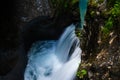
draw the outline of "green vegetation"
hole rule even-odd
[[[118,67],[116,68],[112,68],[107,70],[108,66],[109,65],[103,65],[101,68],[102,63],[109,62],[109,58],[113,57],[117,56],[116,57],[120,55],[118,52],[117,54],[117,50],[120,51],[120,49],[116,48],[120,46],[119,44],[120,38],[120,0],[107,0],[106,4],[101,6],[97,6],[102,4],[103,0],[99,0],[100,2],[95,3],[95,0],[89,0],[92,2],[89,2],[88,10],[86,19],[86,23],[85,32],[83,36],[82,37],[83,41],[86,44],[82,44],[83,47],[84,45],[84,54],[86,54],[82,59],[86,58],[84,59],[86,60],[82,63],[93,63],[91,64],[93,65],[84,67],[80,66],[80,70],[78,71],[80,74],[81,69],[85,69],[89,72],[91,73],[92,72],[92,77],[90,77],[91,75],[88,74],[89,79],[92,80],[110,80],[108,79],[114,80],[115,78],[115,80],[119,79],[119,76],[115,76],[108,71],[113,71],[113,73],[118,75],[117,70],[118,70],[118,73],[120,69],[116,69],[119,67],[117,66],[120,66],[115,62],[118,62],[114,60],[116,59],[112,59],[110,60],[114,62],[112,63],[115,64],[110,66],[114,67]],[[105,77],[100,79],[98,78],[102,76]],[[93,45],[97,44],[96,45],[98,46],[91,46]],[[84,76],[82,80],[86,79],[85,78]],[[103,76],[105,74],[107,74],[107,76]],[[95,49],[96,49],[96,52],[94,54]],[[89,57],[88,54],[91,54]],[[97,55],[94,57],[92,56]],[[82,77],[77,76],[80,78]],[[98,57],[101,57],[101,59],[100,58]],[[96,48],[94,49],[92,48]],[[92,62],[91,60],[92,58]],[[105,58],[106,60],[105,62]],[[99,35],[96,35],[97,34]],[[93,51],[90,51],[91,50]],[[115,65],[116,64],[118,65]],[[115,71],[116,70],[116,73]]]
[[[92,63],[95,59],[96,57],[99,53],[104,47],[109,46],[110,48],[109,41],[113,38],[109,34],[113,32],[118,38],[120,35],[120,0],[107,0],[105,4],[102,7],[101,4],[103,4],[104,0],[98,0],[98,2],[95,2],[95,0],[89,0],[88,8],[85,20],[86,22],[86,26],[84,26],[84,30],[82,31],[81,31],[78,29],[76,29],[76,33],[79,38],[80,36],[81,41],[81,45],[82,51],[85,55],[81,58],[87,60],[91,60],[87,62],[91,62]],[[54,9],[56,13],[54,13],[58,16],[62,14],[63,15],[68,15],[65,13],[72,14],[73,14],[75,10],[78,14],[74,14],[79,18],[78,0],[70,0],[72,1],[66,0],[52,0],[53,8]],[[88,77],[89,68],[88,68],[83,67],[82,69],[80,64],[80,68],[77,73],[78,80],[84,80],[86,76]],[[92,66],[92,70],[96,68],[96,70],[98,69],[99,65],[91,66],[88,67],[90,67]],[[93,74],[93,75],[95,80],[100,80]],[[103,72],[101,72],[100,75],[103,75]],[[104,79],[101,80],[107,80],[108,78]],[[92,71],[94,72],[92,73],[97,73],[97,70],[96,72]],[[100,74],[96,74],[97,76]],[[99,41],[100,38],[100,43]],[[101,70],[102,71],[105,69]],[[105,53],[107,53],[106,51]],[[105,65],[104,67],[106,67]],[[120,41],[120,38],[119,39]],[[109,59],[109,56],[108,57]]]
[[[87,75],[87,71],[85,69],[81,69],[83,70],[77,72],[77,77],[81,78],[80,79],[84,78],[85,75]]]
[[[120,1],[118,0],[117,0],[114,2],[114,5],[113,5],[113,3],[110,2],[111,1],[108,2],[109,4],[110,5],[112,5],[111,8],[110,7],[109,5],[109,8],[108,9],[105,13],[105,16],[108,16],[108,20],[105,21],[105,24],[103,28],[102,29],[103,34],[105,37],[109,36],[110,33],[116,25],[117,23],[115,22],[118,22],[120,18]],[[107,13],[107,14],[106,15],[106,13]]]
[[[105,22],[104,28],[103,26],[102,31],[104,35],[104,36],[108,36],[110,33],[113,26],[113,21],[111,17]]]

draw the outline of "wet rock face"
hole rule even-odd
[[[4,0],[0,2],[0,17],[1,15],[0,20],[0,76],[4,76],[5,75],[12,70],[15,65],[17,61],[18,54],[15,51],[16,47],[17,49],[18,43],[18,28],[15,24],[14,18],[13,18],[15,14],[16,8],[15,10],[14,0],[10,1],[8,0]]]
[[[11,0],[6,0],[2,2],[0,2],[0,9],[2,14],[1,15],[0,20],[1,18],[0,27],[0,80],[23,80],[24,70],[26,65],[27,59],[26,54],[30,47],[32,43],[38,40],[54,39],[58,39],[65,27],[71,24],[70,18],[68,19],[68,16],[64,15],[62,17],[58,18],[58,21],[54,21],[54,19],[47,16],[45,15],[49,15],[51,12],[49,11],[49,7],[45,7],[49,4],[44,4],[47,3],[47,0],[15,0],[9,1]],[[24,42],[24,46],[21,47],[21,49],[19,49],[19,45],[20,47]],[[40,16],[42,17],[37,17]],[[66,20],[67,18],[68,20]],[[40,2],[41,1],[43,2]]]
[[[35,0],[11,0],[13,1],[8,0],[4,0],[0,2],[0,16],[1,14],[0,21],[0,80],[19,80],[23,79],[24,70],[27,59],[25,54],[24,50],[20,50],[19,48],[21,41],[19,39],[19,33],[25,24],[31,20],[39,15],[39,12],[34,10],[38,7],[33,6],[33,2],[34,3],[37,1]]]
[[[13,48],[14,47],[15,48],[17,43],[17,38],[16,40],[18,32],[18,27],[16,27],[14,21],[13,16],[15,12],[14,3],[13,1],[1,1],[0,4],[0,49],[5,48]],[[16,43],[14,43],[15,41]]]
[[[10,51],[2,51],[1,49],[0,53],[3,53],[1,54],[0,55],[0,75],[4,76],[5,75],[9,72],[10,72],[13,67],[15,66],[18,59],[18,55],[16,53],[9,50]]]
[[[27,63],[27,58],[25,54],[25,52],[23,48],[23,46],[20,47],[16,50],[11,50],[1,51],[0,58],[0,80],[24,80],[24,76],[22,75],[24,75],[24,71]]]
[[[59,38],[63,31],[65,27],[60,27],[62,26],[60,23],[58,27],[54,22],[53,19],[47,16],[40,16],[30,21],[24,28],[22,32],[22,37],[26,52],[27,50],[28,52],[28,50],[32,44],[34,42],[40,40],[55,40]]]

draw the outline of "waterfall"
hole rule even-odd
[[[34,43],[33,44],[29,52],[28,53],[28,63],[25,71],[24,78],[26,80],[73,80],[75,76],[79,65],[81,61],[81,50],[79,46],[79,42],[80,44],[78,37],[76,37],[75,32],[75,26],[72,24],[66,28],[61,36],[58,40],[52,40],[38,41]]]
[[[79,0],[80,15],[81,23],[80,28],[83,28],[85,15],[86,15],[87,8],[87,4],[89,0]]]
[[[60,60],[60,61],[65,62],[66,62],[69,56],[69,52],[74,42],[77,40],[77,41],[79,45],[79,41],[75,34],[75,26],[73,24],[67,28],[64,32],[63,34],[58,41],[57,47],[56,50],[56,54]],[[78,46],[77,43],[76,45]]]

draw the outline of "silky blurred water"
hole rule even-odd
[[[28,53],[28,63],[25,72],[24,76],[25,80],[73,80],[76,74],[76,72],[81,61],[81,50],[79,46],[79,42],[80,44],[78,37],[76,37],[75,32],[75,27],[72,23],[71,25],[67,27],[59,39],[60,40],[52,40],[38,41],[33,44],[29,52]],[[72,48],[73,49],[74,49],[72,53],[70,52]]]
[[[83,28],[85,17],[87,9],[87,5],[89,0],[79,0],[79,4],[80,14],[81,23],[80,21],[80,28]]]

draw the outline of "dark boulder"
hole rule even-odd
[[[63,21],[64,20],[60,21],[58,19],[58,25],[57,23],[56,25],[57,21],[54,22],[54,19],[47,16],[40,16],[32,20],[28,23],[24,27],[22,31],[22,38],[25,48],[25,49],[27,52],[33,42],[40,40],[55,40],[59,38],[63,31],[66,26],[64,26],[69,24],[62,23]]]

